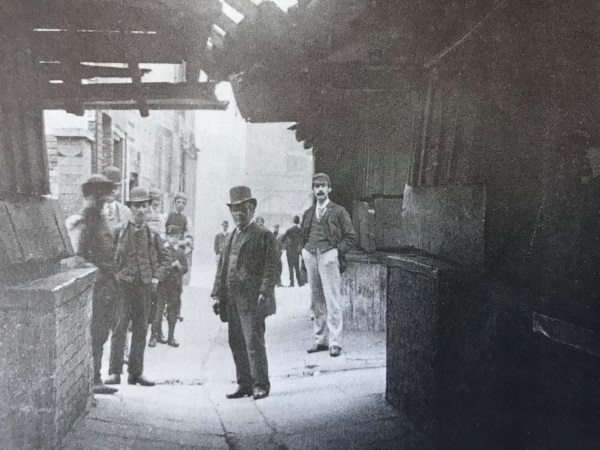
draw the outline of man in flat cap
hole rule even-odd
[[[152,387],[154,383],[143,376],[144,358],[152,292],[156,291],[159,282],[163,281],[171,269],[172,259],[159,235],[151,231],[146,222],[146,216],[149,210],[150,197],[147,188],[136,187],[131,190],[128,205],[131,209],[133,216],[118,232],[115,256],[116,276],[123,300],[121,311],[118,315],[112,343],[109,376],[105,384],[120,384],[123,362],[123,350],[128,322],[132,321],[132,336],[128,367],[128,383]]]
[[[327,174],[318,173],[313,176],[313,193],[317,202],[304,213],[301,228],[301,238],[302,255],[306,268],[311,291],[312,308],[314,315],[314,344],[307,351],[311,353],[329,350],[331,356],[336,357],[340,355],[342,347],[343,318],[341,288],[341,274],[345,269],[345,254],[355,245],[356,235],[349,215],[346,209],[330,200],[329,195],[332,190],[331,181]]]
[[[277,263],[277,253],[274,236],[270,231],[252,221],[257,203],[249,188],[245,186],[231,187],[229,207],[236,227],[229,235],[220,259],[212,293],[213,309],[223,320],[228,322],[229,342],[236,368],[238,388],[235,392],[228,394],[227,398],[232,399],[251,396],[256,400],[269,396],[270,388],[267,358],[265,346],[265,318],[276,310],[274,290],[278,278]]]
[[[194,241],[193,234],[193,224],[191,218],[183,212],[187,204],[188,199],[185,193],[180,192],[174,195],[174,211],[169,214],[166,221],[166,226],[174,225],[178,227],[181,231],[179,246],[183,249],[186,255],[188,263],[189,271],[184,277],[184,284],[188,284],[191,271],[192,259],[192,253]],[[180,315],[178,320],[184,320]]]

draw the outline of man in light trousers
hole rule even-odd
[[[330,200],[329,195],[332,189],[329,175],[322,173],[313,175],[313,192],[317,202],[304,213],[301,228],[302,242],[302,255],[306,268],[311,291],[312,308],[314,315],[314,344],[306,352],[311,353],[329,350],[330,356],[336,357],[341,354],[342,347],[343,315],[341,289],[341,275],[346,266],[345,254],[355,245],[356,237],[350,217],[346,209]]]

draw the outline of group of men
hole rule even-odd
[[[92,348],[94,372],[94,392],[108,394],[116,392],[116,388],[107,385],[120,384],[123,370],[127,331],[131,327],[131,344],[128,359],[128,383],[149,386],[155,385],[143,373],[148,324],[152,323],[152,336],[148,345],[153,347],[158,342],[167,343],[174,348],[179,345],[174,336],[175,325],[180,314],[182,277],[188,270],[188,254],[192,244],[191,224],[183,212],[187,199],[183,193],[175,196],[175,212],[166,217],[160,213],[160,193],[140,187],[132,188],[125,206],[118,201],[121,180],[119,168],[107,167],[99,174],[92,175],[81,185],[86,204],[80,214],[68,219],[67,225],[77,254],[99,268],[92,301]],[[101,377],[101,367],[103,348],[112,330],[109,378],[103,383]],[[168,339],[163,338],[161,327],[165,304],[167,309]]]
[[[153,324],[149,347],[163,341],[177,348],[173,333],[179,313],[183,274],[188,270],[186,249],[191,247],[191,223],[183,212],[186,202],[185,195],[176,195],[175,212],[165,218],[160,211],[160,194],[141,187],[131,189],[126,207],[115,200],[120,186],[109,170],[90,176],[81,187],[86,203],[78,219],[69,228],[80,230],[76,239],[77,254],[98,267],[99,274],[93,296],[92,343],[94,370],[94,392],[99,393],[113,393],[117,390],[109,385],[120,384],[124,361],[124,350],[129,323],[132,331],[128,365],[128,384],[155,385],[143,373],[148,323]],[[213,310],[228,326],[229,343],[236,369],[238,389],[226,396],[231,399],[251,396],[256,400],[267,397],[270,391],[267,356],[265,346],[265,319],[276,312],[275,289],[281,278],[280,242],[291,243],[287,245],[291,284],[294,272],[300,285],[298,251],[306,269],[311,295],[311,307],[314,317],[314,342],[307,353],[326,351],[333,357],[341,355],[343,322],[340,273],[345,269],[345,254],[354,245],[355,235],[348,211],[328,198],[332,188],[330,178],[324,173],[314,174],[312,188],[316,203],[304,213],[301,224],[298,216],[294,217],[294,225],[279,241],[273,233],[253,220],[258,203],[247,186],[231,187],[229,208],[236,227],[228,234],[228,222],[223,222],[223,233],[215,239],[215,250],[218,254],[218,267],[212,292]],[[103,384],[100,374],[103,348],[112,329],[109,377]],[[165,303],[167,307],[168,339],[162,336],[161,324]]]
[[[246,186],[231,187],[229,208],[236,227],[232,232],[227,234],[228,222],[223,222],[223,233],[215,239],[215,251],[218,255],[218,267],[212,292],[213,310],[228,326],[229,343],[236,369],[238,388],[226,397],[232,399],[250,396],[257,400],[268,396],[270,391],[267,356],[265,346],[265,318],[276,312],[275,289],[280,280],[281,257],[276,236],[260,224],[253,220],[257,205],[257,201]],[[294,231],[282,240],[299,237],[299,245],[294,245],[296,251],[300,250],[306,270],[311,293],[311,306],[314,316],[314,343],[307,351],[313,353],[328,350],[331,357],[340,356],[342,349],[343,316],[341,292],[341,274],[346,266],[345,255],[354,244],[356,237],[349,214],[343,207],[331,201],[329,197],[332,187],[330,177],[322,172],[313,176],[312,188],[316,203],[304,213],[301,226],[298,217],[294,217]],[[290,279],[293,284],[292,270],[297,270],[292,260],[290,264]],[[294,251],[288,257],[294,259]],[[295,261],[299,260],[296,252]]]

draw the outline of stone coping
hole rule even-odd
[[[19,309],[51,309],[77,296],[82,292],[93,284],[96,278],[97,267],[87,267],[62,271],[50,276],[34,280],[28,283],[4,288],[0,292],[0,310]],[[45,303],[39,303],[41,291],[50,294],[42,297],[49,300]]]

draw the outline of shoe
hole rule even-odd
[[[165,344],[169,341],[164,337],[165,336],[161,334],[161,335],[157,337],[157,342],[163,344]]]
[[[240,386],[235,392],[228,394],[226,394],[226,398],[229,399],[235,399],[252,396],[253,394],[253,390],[249,388]]]
[[[322,351],[326,351],[329,349],[327,345],[321,344],[314,344],[313,346],[306,350],[308,354]]]
[[[109,385],[118,385],[122,382],[121,381],[120,375],[116,374],[110,374],[108,378],[105,380],[104,384]]]
[[[147,379],[142,375],[137,375],[139,376],[129,376],[128,379],[128,384],[133,385],[140,384],[138,385],[150,387],[151,386],[155,386],[155,383]]]
[[[156,337],[152,336],[148,344],[148,347],[155,347],[157,342],[157,341]]]
[[[169,346],[177,348],[180,345],[178,341],[177,341],[173,338],[172,338],[168,340],[167,343]]]
[[[337,346],[332,346],[330,349],[330,356],[332,357],[336,357],[340,356],[341,352],[341,347]]]
[[[178,321],[182,322],[184,320],[183,316],[178,316],[177,319]]]
[[[112,387],[108,386],[100,382],[101,383],[94,384],[93,387],[93,393],[96,394],[113,394],[119,391],[117,390],[119,389]]]
[[[267,397],[269,394],[267,390],[262,387],[257,386],[253,388],[252,395],[255,401],[256,400],[261,399]]]

